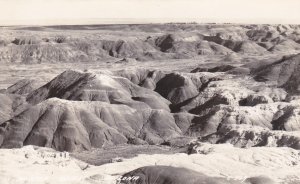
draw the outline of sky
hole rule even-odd
[[[221,23],[287,23],[300,24],[300,0],[0,0],[0,25],[15,25],[56,24],[85,24],[120,23],[179,22],[189,22],[210,23],[214,22]]]

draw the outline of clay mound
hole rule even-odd
[[[226,72],[235,68],[237,68],[231,65],[219,65],[221,66],[217,66],[212,68],[197,68],[192,70],[191,73],[202,72],[213,72],[211,73],[218,72]]]
[[[193,42],[186,42],[180,41],[182,42],[177,42],[173,44],[172,48],[171,48],[166,51],[173,53],[177,53],[186,55],[190,57],[193,57],[199,55],[224,55],[232,53],[233,52],[229,49],[221,45],[216,44],[212,42],[203,41]]]
[[[289,147],[300,150],[300,138],[299,131],[292,132],[276,131],[271,131],[267,129],[260,127],[248,125],[231,125],[225,125],[221,126],[216,133],[206,136],[201,138],[201,141],[205,141],[216,144],[228,143],[232,144],[237,147],[246,148],[255,146],[274,147]]]
[[[209,47],[210,47],[209,51],[211,54],[220,55],[225,55],[232,54],[233,52],[233,51],[224,46],[217,44],[213,42],[209,42]],[[200,52],[202,55],[202,49],[203,51],[202,46],[201,48],[203,42],[206,42],[204,41],[199,43],[202,44],[200,46],[200,48],[198,43],[197,48],[198,55]]]
[[[278,183],[274,181],[268,177],[263,176],[259,176],[257,177],[253,177],[247,178],[244,182],[244,183],[249,184],[274,184]]]
[[[200,115],[210,109],[217,105],[221,104],[235,106],[254,106],[260,104],[271,103],[276,102],[283,101],[287,98],[287,93],[283,89],[275,88],[271,88],[256,82],[251,79],[245,81],[240,79],[232,80],[231,76],[226,74],[221,74],[223,79],[219,79],[222,77],[211,76],[211,73],[200,72],[198,73],[194,73],[190,75],[192,81],[194,85],[198,90],[196,95],[192,97],[188,98],[181,99],[179,103],[173,101],[169,99],[172,103],[170,107],[173,112],[188,112],[193,114]],[[186,90],[190,89],[188,85],[179,86],[172,88],[169,84],[171,92],[173,90]],[[173,93],[169,93],[169,91],[165,91],[158,91],[161,95],[170,94],[175,95],[172,97],[179,99],[184,96]],[[198,76],[194,74],[202,74]],[[182,76],[188,76],[187,74]],[[166,90],[167,88],[163,88]]]
[[[157,70],[136,69],[134,70],[122,70],[117,72],[116,74],[127,78],[136,84],[143,87],[151,89],[155,91],[168,100],[172,103],[171,106],[176,108],[185,104],[190,100],[198,95],[201,90],[205,89],[209,82],[212,81],[220,80],[215,74],[209,73],[184,73],[174,72],[168,73]]]
[[[297,55],[288,57],[284,57],[280,60],[271,64],[264,66],[260,67],[252,73],[255,75],[254,79],[258,81],[271,81],[276,82],[277,86],[282,87],[287,90],[290,94],[300,94],[299,88],[300,82],[300,78],[299,74],[300,68],[300,56],[299,54]]]
[[[154,109],[162,109],[168,111],[170,111],[169,105],[171,104],[169,103],[167,103],[163,101],[160,100],[162,99],[152,96],[145,96],[141,97],[132,97],[133,100],[145,103],[146,104],[151,108]]]
[[[189,57],[193,57],[199,55],[222,55],[231,53],[233,52],[229,49],[221,45],[211,42],[204,40],[202,35],[193,35],[189,36],[187,35],[171,34],[167,34],[154,38],[149,38],[147,41],[155,47],[162,52],[167,53],[174,53],[185,56]]]
[[[197,56],[200,51],[197,51],[197,42],[187,42],[179,41],[181,42],[177,42],[173,43],[172,47],[168,49],[165,51],[163,52],[176,53],[182,55],[188,58],[188,57],[192,57]]]
[[[179,39],[178,36],[173,34],[168,34],[161,36],[153,40],[149,40],[149,39],[147,40],[151,42],[150,43],[154,41],[155,46],[156,46],[161,50],[159,51],[166,52],[173,48],[175,42],[180,40]]]
[[[53,35],[48,35],[50,36],[46,38],[42,37],[45,35],[35,35],[33,39],[18,39],[14,40],[15,44],[9,44],[4,47],[0,50],[1,55],[0,59],[4,62],[34,63],[47,63],[70,62],[88,62],[97,61],[104,58],[106,59],[110,57],[106,51],[101,48],[101,42],[97,42],[93,39],[71,38],[65,35],[61,35],[57,36]],[[39,41],[32,41],[37,40]]]
[[[287,38],[294,41],[299,44],[300,44],[300,30],[299,29],[292,32],[290,32],[287,36]]]
[[[34,145],[46,147],[51,147],[57,150],[75,151],[78,150],[88,150],[94,147],[100,147],[125,143],[129,142],[139,144],[147,142],[150,144],[159,144],[182,134],[180,128],[175,124],[175,120],[171,114],[164,110],[142,109],[137,110],[124,105],[118,105],[101,102],[80,102],[63,100],[55,98],[52,98],[27,109],[7,122],[1,124],[1,147],[6,148],[20,147],[24,145]]]
[[[176,125],[180,128],[183,134],[186,135],[188,132],[189,128],[192,124],[193,122],[198,120],[199,116],[184,112],[179,112],[181,113],[173,113],[173,116],[175,120]]]
[[[190,37],[179,35],[171,34],[167,34],[153,39],[153,38],[146,40],[150,43],[156,47],[162,52],[167,53],[175,53],[190,57],[193,57],[199,55],[215,55],[213,54],[222,55],[231,53],[233,52],[229,49],[221,45],[219,45],[215,43],[204,40],[202,35],[195,35]]]
[[[292,103],[288,103],[280,102],[285,100],[287,95],[284,90],[275,88],[267,88],[266,86],[256,87],[251,90],[250,86],[246,87],[244,82],[240,81],[241,82],[226,79],[222,80],[208,80],[208,81],[196,96],[174,106],[171,105],[172,112],[188,112],[198,116],[192,122],[186,134],[195,135],[207,135],[215,132],[220,124],[250,124],[268,128],[271,129],[292,131],[299,129],[299,127],[293,118],[297,119],[296,112],[299,107],[296,101]]]
[[[268,50],[269,52],[275,45],[275,43],[271,42],[261,42],[257,43],[258,45]]]
[[[197,51],[196,51],[198,55],[211,55],[215,54],[214,49],[212,48],[214,48],[211,44],[211,42],[205,41],[202,41],[198,42],[195,46],[195,47]],[[215,47],[215,50],[217,50],[217,47]]]
[[[280,24],[276,26],[276,30],[280,33],[284,33],[290,30],[292,28],[288,25],[284,25]]]
[[[213,177],[188,169],[169,166],[146,166],[134,170],[123,175],[121,179],[122,182],[128,184],[153,184],[151,183],[160,184],[164,184],[168,183],[173,184],[184,184],[182,183],[189,184],[237,184],[241,182],[237,181],[231,180],[225,178]],[[126,181],[126,178],[135,178],[130,180]]]
[[[205,87],[206,83],[210,80],[218,80],[215,74],[207,73],[188,74],[176,72],[166,73],[168,72],[163,72],[159,70],[151,70],[138,68],[133,70],[126,70],[116,71],[115,75],[124,77],[128,79],[135,84],[137,84],[142,87],[154,90],[155,91],[168,100],[174,99],[170,101],[174,104],[176,104],[180,101],[184,101],[196,94],[201,87]]]
[[[226,55],[234,53],[258,55],[272,53],[294,53],[299,51],[300,36],[298,27],[293,25],[274,26],[270,25],[257,26],[251,25],[206,25],[182,24],[177,25],[163,24],[160,25],[146,24],[144,25],[122,25],[112,26],[108,25],[96,26],[62,26],[15,28],[7,28],[3,30],[4,34],[0,39],[0,60],[3,62],[38,63],[81,62],[100,62],[104,60],[109,60],[114,61],[121,58],[130,58],[139,61],[190,58],[194,58],[200,55]],[[68,32],[72,29],[81,30],[80,34],[73,32]],[[96,31],[103,31],[100,36]]]
[[[235,52],[241,53],[254,54],[262,54],[268,51],[264,48],[256,44],[255,42],[246,40],[244,41],[223,39],[220,34],[218,34],[214,36],[205,36],[204,39],[205,40],[212,42],[214,42],[220,45],[222,45],[226,47]]]
[[[6,89],[6,91],[7,93],[23,95],[30,93],[36,89],[37,89],[37,85],[35,80],[33,79],[23,79],[16,82],[16,83]]]
[[[270,130],[300,131],[300,127],[298,123],[299,119],[297,115],[297,111],[299,110],[299,106],[296,101],[294,104],[279,102],[275,103],[265,104],[260,104],[253,107],[236,106],[226,105],[215,105],[204,110],[203,110],[201,114],[197,120],[194,120],[188,130],[188,134],[193,135],[205,136],[216,132],[221,125],[230,124],[244,124],[266,128]]]
[[[294,52],[299,49],[299,45],[294,42],[298,39],[293,36],[295,34],[291,34],[285,35],[287,34],[282,34],[281,31],[276,30],[272,30],[256,29],[255,30],[251,30],[247,32],[247,36],[248,36],[250,40],[255,41],[257,44],[274,53],[287,52]]]
[[[0,107],[0,125],[4,122],[8,120],[19,113],[26,109],[27,107],[26,99],[22,96],[13,94],[0,94],[0,102],[1,100]]]
[[[137,58],[142,56],[146,53],[148,52],[150,53],[154,53],[158,51],[146,42],[144,42],[141,40],[128,41],[122,40],[112,41],[108,40],[104,40],[101,42],[103,50],[107,51],[110,56],[120,58],[125,58],[123,57],[132,58]]]
[[[254,42],[250,41],[244,41],[246,42],[242,42],[239,46],[234,49],[234,51],[239,53],[256,54],[263,54],[267,52],[267,50]]]
[[[246,81],[242,80],[233,80],[230,78],[226,79],[227,74],[222,81],[213,74],[205,73],[206,72],[191,74],[177,73],[173,73],[158,75],[159,71],[151,71],[142,69],[131,71],[126,70],[120,71],[119,75],[123,75],[139,85],[144,85],[143,81],[148,80],[152,82],[149,88],[155,87],[155,91],[172,103],[161,103],[155,98],[147,96],[141,97],[134,96],[133,100],[145,103],[152,109],[164,109],[168,111],[167,105],[169,105],[172,113],[181,112],[188,114],[187,117],[179,118],[179,125],[184,132],[191,135],[197,134],[202,135],[206,135],[215,132],[220,123],[231,123],[236,124],[243,123],[248,124],[252,123],[258,126],[266,127],[270,129],[291,130],[297,125],[288,120],[299,107],[286,103],[273,103],[284,101],[287,96],[286,92],[281,89],[267,87],[250,79]],[[282,117],[279,123],[274,123],[279,116]],[[139,108],[128,104],[122,103],[134,108]],[[233,118],[240,113],[240,118]],[[278,112],[278,117],[275,118],[274,114]],[[282,110],[282,115],[279,115],[279,110]],[[186,118],[190,116],[194,116],[192,119]],[[181,127],[180,122],[183,121],[184,123]],[[257,119],[253,118],[259,114]],[[140,108],[147,108],[140,105]]]
[[[0,50],[1,56],[1,61],[12,62],[25,63],[50,63],[69,62],[73,62],[84,61],[88,60],[88,56],[82,51],[75,49],[70,46],[66,44],[56,44],[49,43],[45,44],[22,45],[11,45],[5,48]]]
[[[271,31],[260,29],[253,29],[255,30],[251,30],[247,31],[246,35],[253,41],[260,42],[270,42],[276,38],[280,35],[277,31],[273,30],[275,31]]]
[[[245,86],[236,81],[224,78],[223,80],[217,77],[212,77],[205,82],[201,87],[198,94],[195,97],[188,100],[184,103],[180,104],[179,111],[184,111],[199,115],[207,110],[212,108],[217,105],[222,104],[228,105],[239,106],[239,102],[251,94],[256,92],[249,89]]]
[[[203,77],[201,82],[201,77],[196,77],[194,78],[190,76],[185,76],[178,73],[170,73],[157,82],[155,90],[157,92],[162,96],[167,99],[173,104],[177,104],[196,96],[199,92],[198,90],[201,86],[203,81],[204,81],[205,76]]]
[[[156,83],[162,78],[166,75],[164,72],[157,70],[152,70],[141,68],[137,68],[133,70],[129,70],[127,69],[118,71],[114,73],[115,75],[127,78],[128,79],[133,83],[142,87],[147,88],[153,90],[156,88]]]
[[[163,103],[170,103],[165,99],[155,92],[149,89],[144,88],[134,84],[126,78],[120,77],[116,77],[104,74],[96,75],[92,73],[84,73],[70,70],[64,72],[45,85],[34,91],[28,95],[27,100],[29,102],[32,104],[36,104],[45,100],[49,98],[55,97],[63,99],[71,100],[84,101],[102,101],[112,103],[132,103],[136,102],[130,97],[142,97],[144,96],[159,100]]]
[[[299,44],[292,40],[283,40],[281,41],[269,49],[269,51],[279,53],[279,52],[290,53],[299,52],[300,48],[300,44]]]
[[[191,56],[195,55],[195,42],[187,42],[183,41],[181,37],[179,35],[171,34],[167,34],[154,38],[148,38],[147,41],[148,42],[158,49],[160,51],[164,53],[176,53],[182,55],[187,55]]]
[[[29,102],[33,104],[36,104],[41,102],[49,98],[56,97],[60,98],[69,99],[71,100],[73,96],[76,96],[72,93],[76,93],[79,90],[81,86],[86,84],[89,80],[92,80],[96,76],[90,73],[82,73],[70,70],[64,72],[45,85],[34,91],[28,95],[27,100]]]

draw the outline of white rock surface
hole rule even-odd
[[[246,149],[236,148],[228,144],[217,145],[201,143],[194,148],[199,154],[188,155],[184,153],[169,155],[156,154],[154,155],[142,155],[129,159],[124,159],[123,162],[118,162],[107,164],[100,166],[91,166],[70,157],[65,153],[56,152],[48,148],[42,148],[27,146],[20,149],[0,149],[0,163],[1,167],[0,178],[0,184],[23,184],[27,183],[34,184],[61,184],[65,183],[80,184],[98,183],[105,184],[115,183],[117,178],[121,175],[125,173],[143,166],[156,165],[163,165],[188,168],[193,170],[198,171],[210,176],[216,176],[242,180],[249,177],[262,175],[267,176],[280,183],[287,183],[291,180],[300,182],[300,151],[288,148],[254,147]]]

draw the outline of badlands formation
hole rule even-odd
[[[0,158],[1,166],[0,183],[90,183],[191,184],[233,184],[237,183],[258,184],[300,184],[300,26],[292,25],[170,24],[144,25],[56,26],[40,27],[3,27],[0,39],[1,86],[0,97]]]

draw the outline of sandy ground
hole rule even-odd
[[[267,176],[280,183],[300,183],[300,151],[287,148],[255,147],[245,149],[235,148],[229,144],[219,145],[203,144],[197,148],[198,154],[188,155],[184,153],[179,153],[171,155],[156,154],[152,155],[142,155],[129,159],[125,159],[121,162],[111,163],[99,166],[93,166],[77,160],[69,156],[68,153],[62,153],[54,151],[48,148],[39,148],[31,146],[26,146],[20,149],[0,149],[0,162],[1,166],[0,179],[0,184],[23,184],[27,183],[34,184],[58,184],[62,183],[83,184],[89,183],[94,184],[106,184],[115,183],[117,178],[122,174],[132,170],[143,166],[156,165],[164,165],[189,168],[190,169],[204,173],[211,176],[218,176],[240,180],[244,179],[251,176]]]

